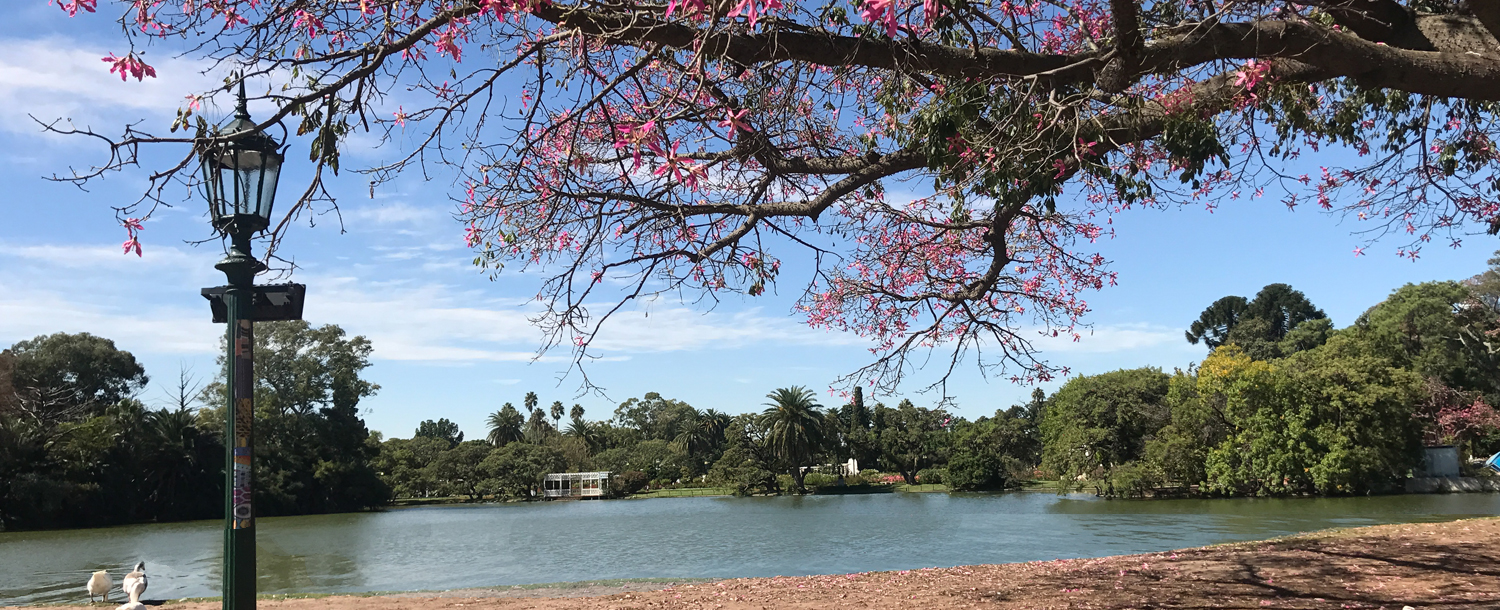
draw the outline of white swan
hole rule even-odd
[[[139,604],[141,596],[144,594],[147,588],[147,579],[144,562],[138,562],[133,571],[126,575],[122,582],[122,589],[129,598],[129,601],[134,604]]]
[[[103,570],[99,570],[92,573],[92,574],[86,585],[86,590],[90,597],[90,603],[93,603],[96,596],[102,597],[104,602],[108,603],[108,594],[113,586],[113,580],[107,572]]]
[[[137,601],[132,601],[117,607],[116,610],[145,610],[149,607]]]

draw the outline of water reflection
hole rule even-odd
[[[429,507],[373,513],[261,519],[258,523],[259,589],[265,593],[435,589],[614,578],[768,576],[900,569],[1134,553],[1270,537],[1311,530],[1393,522],[1432,521],[1495,514],[1500,508],[1500,494],[1311,499],[1102,501],[1089,495],[1017,494],[893,494],[775,498],[687,498],[655,500]],[[219,586],[220,522],[206,521],[53,532],[0,533],[0,604],[81,601],[88,572],[105,567],[122,573],[140,559],[151,568],[150,599],[216,595]]]

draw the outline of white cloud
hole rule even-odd
[[[191,252],[173,247],[162,247],[147,245],[141,256],[125,255],[119,247],[94,245],[66,246],[52,244],[30,245],[16,245],[0,243],[0,257],[12,257],[24,260],[33,265],[69,269],[86,269],[107,270],[113,273],[160,271],[168,268],[173,271],[213,269],[212,264],[220,254],[209,248]]]
[[[378,206],[364,206],[344,212],[344,217],[348,220],[356,222],[365,222],[382,225],[395,224],[418,224],[450,219],[450,210],[436,206],[417,206],[402,202]]]
[[[150,131],[166,131],[167,123],[189,93],[199,93],[217,86],[219,80],[202,74],[208,63],[174,57],[164,49],[148,50],[143,59],[157,70],[158,77],[122,82],[101,59],[110,54],[110,50],[94,44],[61,37],[0,40],[0,124],[14,132],[35,134],[38,128],[27,115],[46,122],[61,118],[108,133],[146,115],[161,123],[147,126]]]
[[[0,282],[0,340],[6,344],[40,335],[61,332],[86,332],[114,340],[119,347],[131,351],[168,354],[208,354],[217,352],[222,327],[211,322],[206,302],[199,310],[173,306],[142,309],[87,298],[88,286],[80,286],[78,293],[72,294],[36,290],[26,286]]]
[[[113,247],[0,244],[0,338],[17,340],[43,333],[89,331],[132,344],[132,349],[160,353],[202,354],[216,351],[219,326],[208,322],[207,306],[182,284],[207,285],[222,281],[211,267],[217,251],[155,247],[147,258],[126,257]],[[498,362],[566,362],[572,355],[568,345],[559,346],[540,359],[535,351],[545,337],[530,321],[540,310],[522,298],[497,298],[489,282],[472,289],[437,282],[416,263],[359,270],[360,275],[378,270],[390,279],[371,279],[355,275],[299,274],[295,281],[309,285],[305,316],[313,324],[336,323],[350,333],[370,337],[378,360],[461,365]],[[660,299],[641,303],[610,318],[591,350],[606,360],[623,360],[639,354],[741,349],[772,345],[863,349],[869,342],[855,335],[812,329],[795,316],[753,308],[705,312]],[[1075,343],[1069,336],[1040,339],[1034,344],[1044,355],[1122,354],[1190,348],[1181,341],[1181,329],[1141,324],[1114,324],[1095,327]]]
[[[518,300],[492,299],[477,291],[462,291],[440,284],[415,285],[406,283],[379,286],[351,277],[304,278],[310,287],[305,317],[314,322],[337,322],[348,332],[368,336],[376,349],[373,357],[392,360],[464,362],[533,360],[544,336],[529,320],[538,310]],[[621,360],[625,354],[713,349],[730,349],[771,342],[783,345],[848,345],[860,342],[856,337],[812,330],[789,318],[764,316],[758,308],[736,313],[702,313],[683,307],[625,311],[610,320],[593,347],[606,360]],[[571,357],[566,345],[539,359],[545,362],[561,362]]]

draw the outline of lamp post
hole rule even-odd
[[[225,461],[225,517],[222,601],[224,610],[253,610],[256,592],[255,522],[252,504],[253,430],[253,323],[258,319],[279,319],[272,316],[257,316],[259,301],[268,301],[253,283],[254,276],[267,267],[251,255],[251,238],[269,227],[282,160],[281,145],[256,127],[248,112],[243,79],[239,83],[238,102],[233,120],[220,132],[226,137],[198,146],[204,196],[208,200],[213,228],[230,241],[226,257],[215,266],[227,276],[228,286],[205,289],[202,294],[211,301],[215,322],[227,322]],[[300,290],[296,292],[296,318],[300,318]]]

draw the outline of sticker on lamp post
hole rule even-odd
[[[253,402],[249,399],[240,399],[236,405],[235,414],[235,441],[233,465],[233,477],[231,511],[234,530],[253,527],[253,512],[251,499],[252,451],[250,444],[253,416]]]
[[[251,527],[253,523],[253,514],[251,500],[251,456],[249,447],[236,447],[234,451],[233,478],[233,491],[232,512],[235,530]]]

